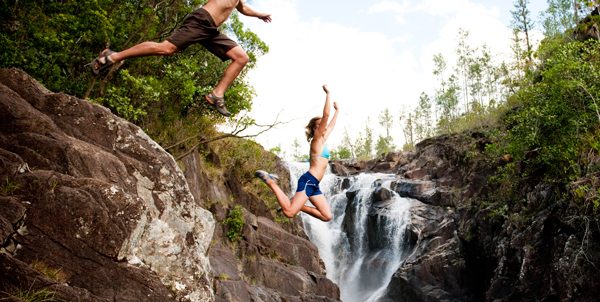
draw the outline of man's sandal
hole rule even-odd
[[[88,64],[85,66],[90,66],[91,68],[92,73],[94,76],[105,75],[115,63],[109,59],[109,56],[117,52],[115,52],[109,49],[106,49],[102,51],[98,57]]]
[[[231,116],[231,114],[227,109],[225,106],[225,102],[223,97],[218,97],[216,96],[212,93],[209,94],[205,96],[205,100],[218,111],[218,112],[227,117]]]

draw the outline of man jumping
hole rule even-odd
[[[115,64],[129,58],[158,55],[167,56],[183,50],[192,44],[199,43],[223,61],[231,59],[232,61],[227,67],[222,78],[209,94],[204,96],[205,100],[224,116],[232,115],[225,107],[224,94],[227,89],[248,62],[249,58],[243,48],[218,30],[219,26],[227,20],[234,8],[244,15],[258,18],[268,23],[272,21],[270,14],[255,11],[241,0],[208,0],[206,4],[189,15],[183,22],[181,26],[177,29],[164,41],[158,43],[151,41],[143,42],[123,51],[117,52],[107,49],[103,50],[98,57],[90,64],[94,75],[104,74]]]

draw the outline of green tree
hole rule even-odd
[[[280,145],[276,145],[278,146],[269,149],[269,153],[270,152],[276,155],[281,158],[285,158],[285,151],[283,151]]]
[[[458,38],[458,44],[456,50],[457,58],[456,67],[456,74],[459,80],[460,84],[460,92],[462,97],[462,101],[464,104],[465,112],[469,111],[470,103],[469,98],[470,94],[469,89],[470,91],[471,82],[470,71],[473,59],[474,49],[468,44],[468,40],[469,32],[463,29],[459,29]]]
[[[595,0],[574,0],[573,3],[574,19],[576,24],[580,19],[579,16],[588,14],[591,10],[600,6],[600,5],[599,1]]]
[[[382,156],[394,150],[395,147],[394,147],[393,143],[392,138],[388,136],[386,137],[380,135],[377,140],[375,147],[376,155],[378,156]]]
[[[349,135],[347,129],[344,129],[344,133],[343,135],[341,144],[338,148],[338,155],[340,159],[347,159],[356,158],[356,147]]]
[[[386,108],[379,114],[379,123],[385,130],[385,136],[380,135],[377,140],[375,148],[377,155],[387,154],[388,153],[395,149],[394,142],[393,144],[393,139],[390,134],[390,129],[392,128],[394,119],[389,109],[390,108]]]
[[[524,37],[522,39],[525,44],[525,48],[526,68],[528,70],[532,67],[533,59],[533,47],[530,38],[531,31],[534,25],[533,21],[531,18],[529,8],[528,9],[529,0],[516,0],[514,3],[514,8],[511,12],[513,18],[512,22],[513,28],[516,32],[519,39],[520,39],[519,34],[523,34]]]
[[[460,88],[457,79],[455,75],[451,75],[448,80],[443,91],[438,91],[436,95],[436,102],[440,110],[440,116],[438,120],[437,127],[437,132],[440,134],[449,133],[453,131],[451,123],[453,121],[457,118],[458,114],[458,108]]]
[[[145,0],[84,0],[80,1],[3,1],[0,7],[0,67],[17,67],[23,69],[44,84],[49,89],[87,98],[110,108],[113,112],[138,124],[160,143],[169,144],[191,137],[197,137],[186,144],[196,144],[211,135],[215,135],[214,125],[225,120],[208,107],[200,97],[211,90],[218,81],[227,65],[199,45],[194,45],[172,57],[149,57],[127,60],[120,69],[102,78],[93,78],[85,65],[98,55],[101,50],[108,46],[117,50],[124,49],[146,40],[157,41],[165,39],[197,5],[207,2],[203,0],[179,0],[167,1]],[[226,93],[228,109],[235,114],[251,108],[254,92],[245,79],[245,73],[255,65],[256,58],[269,51],[267,45],[255,34],[245,28],[235,12],[222,29],[235,39],[247,50],[250,60],[248,65]]]
[[[447,66],[446,61],[442,54],[438,53],[433,56],[434,67],[433,71],[433,75],[437,77],[438,87],[435,88],[434,97],[435,100],[438,100],[440,95],[444,94],[446,87],[446,82],[445,73]],[[434,119],[437,120],[438,118],[438,111],[440,110],[438,102],[434,102],[435,109],[434,110]]]
[[[403,150],[413,150],[415,145],[414,136],[414,124],[412,112],[411,114],[410,111],[406,117],[404,113],[401,113],[399,117],[401,125],[403,125],[403,131],[405,139],[405,143],[403,147]]]
[[[433,134],[431,125],[432,121],[431,104],[431,100],[428,95],[424,92],[422,92],[419,98],[419,102],[414,114],[414,122],[413,120],[414,128],[414,134],[417,141],[419,141],[431,136]]]
[[[309,155],[304,151],[303,150],[302,146],[297,138],[293,142],[292,146],[293,154],[292,153],[292,158],[296,161],[300,162],[304,162],[309,160]]]
[[[369,125],[369,119],[367,119],[364,130],[360,134],[356,144],[356,155],[357,159],[362,160],[368,160],[373,158],[373,134],[372,130]]]
[[[544,35],[549,37],[559,35],[571,28],[576,24],[575,16],[575,12],[573,9],[575,1],[571,0],[547,0],[548,8],[541,14],[542,20],[542,24],[544,31]]]
[[[390,137],[390,129],[392,128],[393,124],[393,117],[389,109],[390,108],[386,108],[380,113],[379,118],[379,124],[385,129],[386,137]]]
[[[526,172],[518,172],[530,175],[542,174],[555,179],[570,180],[582,172],[579,155],[585,150],[591,148],[596,152],[599,147],[598,131],[600,122],[599,102],[600,98],[600,65],[597,59],[600,55],[600,43],[596,41],[579,42],[573,41],[552,49],[552,54],[546,54],[547,59],[540,73],[540,81],[523,88],[513,97],[513,102],[518,102],[518,109],[511,112],[506,119],[506,124],[511,125],[508,134],[509,145],[505,152],[513,155],[515,159],[525,161],[527,168]]]
[[[352,157],[352,153],[350,149],[348,147],[344,146],[340,146],[334,150],[331,151],[331,158],[334,160],[342,160],[351,159]]]

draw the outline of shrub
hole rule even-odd
[[[230,211],[227,217],[223,222],[228,228],[227,237],[230,241],[235,242],[241,239],[243,229],[245,222],[243,215],[243,209],[240,205],[235,205]]]

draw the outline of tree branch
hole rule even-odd
[[[195,144],[188,150],[174,159],[180,160],[193,152],[201,145],[228,138],[241,138],[239,139],[256,137],[270,130],[279,125],[284,124],[289,122],[279,122],[278,120],[280,113],[275,118],[274,122],[270,124],[262,125],[252,121],[248,123],[243,122],[244,119],[237,120],[237,122],[231,132],[216,136],[217,137],[203,139]],[[264,128],[256,133],[243,135],[239,135],[251,126],[255,126],[259,127]],[[192,136],[181,140],[165,148],[167,150],[171,149],[197,137],[198,136]]]

